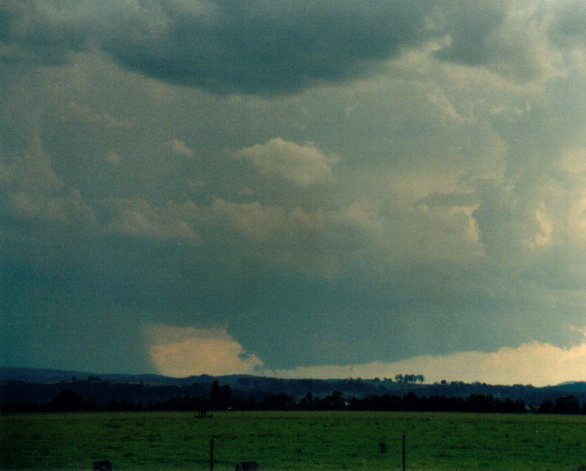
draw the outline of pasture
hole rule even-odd
[[[194,413],[166,413],[89,413],[0,415],[0,469],[90,469],[93,461],[108,458],[115,469],[208,470],[210,437],[214,438],[215,471],[232,470],[239,461],[257,461],[264,470],[400,470],[402,465],[401,436],[406,432],[407,470],[586,470],[586,416],[358,412],[215,412],[211,418],[200,418]]]

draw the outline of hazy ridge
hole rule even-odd
[[[85,372],[53,369],[0,367],[0,403],[46,402],[65,389],[71,389],[85,398],[101,403],[113,400],[150,401],[155,400],[159,401],[178,396],[206,397],[214,380],[224,386],[229,386],[234,393],[246,397],[261,400],[269,395],[285,393],[297,401],[310,392],[318,397],[327,395],[337,391],[347,398],[355,397],[360,398],[376,395],[404,395],[412,392],[420,396],[438,396],[467,397],[474,394],[492,395],[496,397],[524,401],[527,405],[536,406],[547,399],[551,400],[572,394],[582,402],[586,401],[586,382],[574,382],[544,387],[536,387],[529,385],[493,385],[481,383],[447,382],[443,384],[407,384],[389,380],[369,379],[286,379],[244,375],[211,376],[205,375],[176,378],[152,374],[97,374]]]

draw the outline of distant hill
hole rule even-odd
[[[186,378],[174,378],[161,375],[151,374],[134,375],[126,374],[98,374],[90,372],[86,372],[52,369],[0,367],[0,381],[19,381],[41,383],[48,383],[66,381],[70,381],[74,378],[78,380],[85,380],[90,377],[99,378],[103,380],[119,382],[137,383],[141,382],[157,384],[175,384],[179,385],[193,382],[195,378],[200,378],[205,381],[211,377],[204,375],[200,377]]]
[[[586,382],[581,381],[579,382],[568,382],[562,383],[554,387],[556,389],[560,391],[575,393],[586,393]]]
[[[389,380],[369,379],[285,379],[244,375],[211,376],[203,375],[184,378],[175,378],[152,374],[137,375],[109,374],[49,369],[1,367],[0,372],[0,403],[42,403],[50,400],[62,390],[71,389],[78,394],[99,404],[122,400],[146,403],[166,400],[173,397],[207,397],[213,381],[217,381],[223,386],[229,386],[234,393],[242,397],[263,401],[268,395],[285,394],[298,401],[305,397],[309,391],[317,398],[340,392],[346,399],[388,395],[399,397],[413,392],[418,396],[440,396],[465,398],[474,395],[489,395],[499,398],[524,401],[528,406],[537,406],[547,399],[551,400],[570,395],[576,396],[582,403],[586,401],[586,382],[575,382],[540,388],[527,385],[509,386],[456,382],[437,384],[406,384]]]
[[[0,367],[0,381],[16,381],[35,382],[46,383],[70,380],[74,377],[84,378],[92,374],[91,373],[52,369],[28,368],[20,368]]]

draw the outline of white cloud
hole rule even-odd
[[[191,190],[203,188],[205,186],[205,182],[201,179],[190,179],[185,182],[185,186],[189,189]]]
[[[440,113],[446,118],[452,120],[457,123],[462,124],[466,124],[471,122],[470,118],[462,115],[461,113],[456,110],[454,106],[446,96],[441,92],[434,92],[428,94],[428,98],[431,104],[435,106]]]
[[[105,112],[100,110],[94,110],[89,107],[72,101],[69,104],[68,108],[69,112],[79,119],[92,123],[101,125],[112,128],[130,128],[132,125],[129,120],[116,118]]]
[[[384,227],[376,206],[367,199],[356,201],[339,210],[327,211],[320,209],[307,210],[298,206],[290,210],[277,206],[266,206],[259,202],[238,203],[216,198],[210,206],[199,208],[197,219],[202,230],[207,232],[209,241],[222,241],[227,248],[235,249],[240,255],[244,254],[303,272],[328,277],[337,277],[347,265],[365,257],[371,260],[377,259],[380,253],[374,253],[377,242],[384,234]]]
[[[10,179],[12,188],[38,193],[46,193],[58,191],[64,188],[64,184],[60,177],[54,171],[51,160],[48,155],[44,152],[40,136],[36,135],[32,139],[29,147],[25,152],[21,159],[16,160],[10,167],[6,167],[6,172]]]
[[[256,193],[253,188],[247,187],[243,187],[243,188],[239,190],[238,194],[239,196],[248,197],[246,198],[254,197]]]
[[[326,181],[332,175],[332,166],[338,161],[336,157],[323,153],[311,143],[301,145],[278,138],[274,138],[263,144],[257,144],[237,151],[236,156],[248,161],[262,174],[266,176],[275,176],[287,180],[300,187],[307,187],[314,184]]]
[[[228,224],[228,226],[244,237],[250,240],[267,241],[283,231],[288,224],[286,212],[280,208],[266,207],[258,202],[248,203],[233,203],[217,197],[208,209],[208,216],[211,218],[219,218],[220,221]]]
[[[115,167],[119,166],[122,162],[122,161],[121,157],[115,152],[111,151],[104,154],[103,159],[106,162],[111,165]]]
[[[283,242],[300,237],[306,240],[311,236],[319,238],[330,238],[344,230],[360,231],[369,234],[379,233],[384,228],[379,220],[378,210],[372,202],[366,199],[354,202],[346,207],[336,211],[329,211],[317,210],[311,211],[298,207],[289,210],[279,207],[265,206],[259,202],[243,203],[235,203],[216,197],[211,206],[200,209],[209,223],[215,222],[228,225],[232,230],[249,240],[262,241]]]
[[[351,227],[359,228],[368,232],[373,233],[381,232],[384,230],[384,226],[380,219],[378,208],[369,200],[363,199],[352,203],[347,207],[338,213],[334,218],[339,223],[346,224]]]
[[[586,178],[586,147],[571,147],[564,152],[561,161],[561,169],[568,173],[577,177],[581,177]]]
[[[301,367],[287,370],[268,370],[265,374],[291,378],[355,378],[392,377],[400,373],[423,374],[429,383],[445,379],[449,381],[484,382],[491,384],[532,384],[536,386],[542,386],[570,381],[582,380],[586,379],[586,340],[580,344],[565,349],[548,343],[532,342],[523,344],[516,348],[502,348],[493,352],[461,352],[440,356],[419,356],[395,362],[378,362],[350,365],[332,365]]]
[[[240,374],[251,374],[264,363],[254,355],[248,355],[240,344],[228,334],[226,328],[204,329],[198,329],[190,327],[177,327],[161,325],[150,325],[145,328],[145,334],[147,345],[151,360],[159,373],[175,377],[184,377],[204,374],[217,375]]]
[[[190,147],[182,140],[174,138],[167,142],[167,144],[171,150],[175,155],[186,157],[195,157],[195,151]]]
[[[67,186],[53,168],[50,157],[44,152],[41,140],[38,135],[34,135],[31,140],[31,144],[22,157],[7,165],[0,163],[0,205],[3,210],[18,218],[65,224],[85,224],[95,222],[95,216],[90,208],[83,199],[79,190]]]
[[[168,202],[157,206],[142,198],[113,200],[109,202],[110,217],[104,228],[106,232],[122,234],[139,238],[196,242],[199,247],[222,247],[224,252],[233,256],[257,259],[302,271],[327,276],[336,276],[345,265],[355,258],[374,258],[373,247],[384,234],[384,226],[376,206],[367,199],[356,201],[341,209],[332,211],[308,210],[298,207],[288,210],[278,206],[266,206],[259,202],[238,203],[216,198],[209,206],[200,206],[189,200],[183,203]]]
[[[185,207],[170,204],[162,208],[156,208],[152,206],[145,199],[121,199],[112,203],[113,216],[107,227],[108,232],[120,233],[136,237],[142,237],[163,240],[193,240],[197,238],[195,232],[185,217]]]

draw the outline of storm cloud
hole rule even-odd
[[[510,374],[463,370],[467,379],[514,378],[513,359],[525,356],[534,369],[540,355],[582,354],[585,302],[586,45],[580,24],[584,9],[579,2],[502,2],[230,2],[226,1],[4,2],[0,9],[0,355],[4,365],[53,367],[97,371],[161,371],[178,375],[215,371],[292,374],[389,370],[415,365],[452,371],[466,358],[511,358]],[[534,374],[529,381],[548,382],[543,375]]]
[[[426,37],[425,24],[427,2],[420,1],[408,6],[403,2],[373,2],[363,5],[348,1],[307,2],[263,1],[245,3],[230,1],[201,1],[187,2],[174,1],[170,2],[101,2],[97,4],[82,2],[72,5],[54,3],[12,2],[0,12],[3,26],[4,60],[61,65],[76,53],[91,48],[100,48],[122,66],[148,76],[174,83],[200,87],[219,93],[258,93],[267,94],[291,92],[322,82],[345,80],[362,76],[375,69],[378,63],[399,53],[401,49],[420,42]]]
[[[141,74],[171,83],[197,87],[219,94],[253,94],[270,95],[292,93],[320,84],[346,81],[380,73],[387,61],[427,43],[433,43],[437,58],[473,66],[485,66],[505,75],[522,80],[536,79],[551,71],[547,41],[549,16],[536,5],[522,5],[516,2],[485,2],[377,1],[360,4],[350,1],[297,2],[277,1],[240,2],[221,0],[213,1],[134,2],[130,1],[78,2],[71,4],[9,1],[0,11],[2,51],[0,58],[7,63],[34,63],[44,65],[61,65],[71,62],[77,53],[99,50],[123,67]],[[579,37],[575,16],[569,18],[567,6],[560,14],[554,33],[558,38]]]

